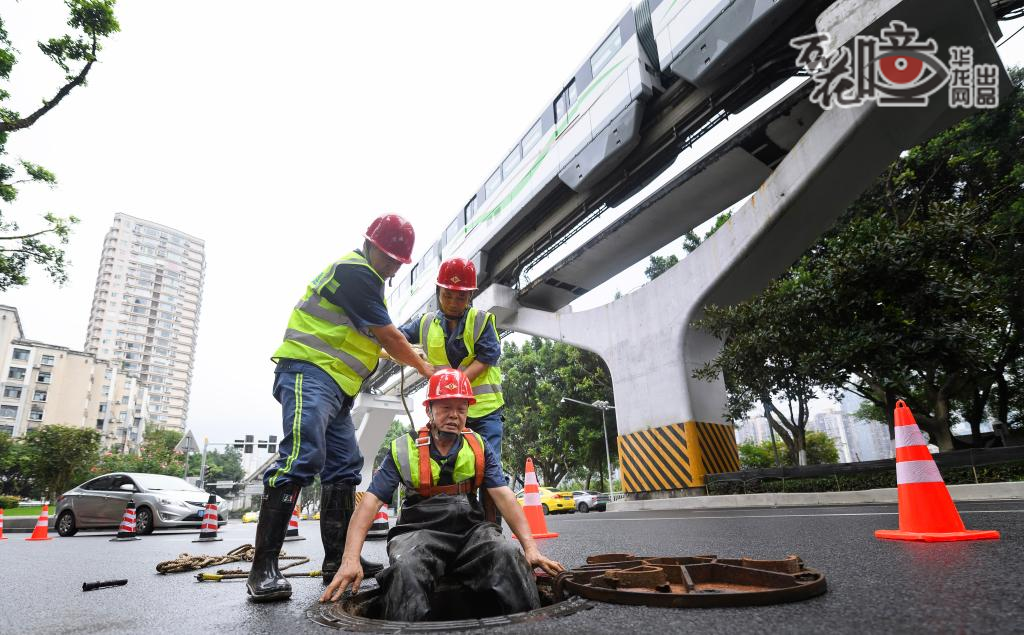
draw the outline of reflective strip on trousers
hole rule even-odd
[[[500,393],[501,391],[501,387],[497,385],[493,384],[480,384],[482,385],[473,386],[473,394],[478,395]]]
[[[363,379],[367,378],[372,371],[365,366],[362,362],[355,357],[343,351],[337,350],[319,338],[314,335],[301,332],[294,329],[287,329],[284,338],[290,340],[303,344],[313,349],[339,360]]]
[[[540,493],[537,492],[533,493],[524,493],[524,501],[525,505],[532,506],[540,506],[541,502]]]
[[[894,437],[895,447],[899,448],[917,446],[925,446],[927,444],[919,428],[915,425],[909,425],[907,426],[896,426],[894,429]]]
[[[898,485],[918,483],[944,483],[943,479],[934,461],[932,460],[924,460],[920,461],[905,461],[897,462],[896,466],[897,474],[897,481]]]

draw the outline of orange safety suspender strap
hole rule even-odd
[[[441,494],[447,494],[451,495],[471,492],[482,485],[484,477],[485,455],[482,447],[473,431],[466,430],[462,433],[474,454],[475,464],[475,470],[474,479],[471,485],[467,482],[444,486],[432,485],[432,475],[430,465],[429,445],[430,441],[428,428],[424,427],[420,430],[416,443],[419,459],[419,475],[420,485],[416,490],[419,495],[426,497]]]
[[[483,449],[476,435],[472,431],[466,430],[463,433],[465,439],[469,444],[474,454],[475,462],[474,488],[480,488],[483,482],[484,476],[485,458]]]

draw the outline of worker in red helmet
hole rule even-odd
[[[467,427],[482,436],[500,463],[503,432],[503,409],[502,376],[498,365],[501,349],[493,315],[471,306],[472,295],[477,288],[477,270],[472,262],[462,258],[452,258],[441,263],[436,282],[436,297],[438,310],[416,316],[400,328],[410,343],[421,345],[429,362],[436,368],[447,367],[462,369],[471,382],[476,401],[468,410]],[[492,522],[501,523],[498,511],[486,498],[486,490],[481,490],[486,515]]]
[[[433,374],[433,367],[418,356],[392,322],[384,300],[385,280],[394,276],[401,264],[410,262],[415,238],[412,226],[400,216],[389,214],[375,219],[364,234],[363,246],[330,264],[311,281],[290,315],[283,341],[271,358],[277,363],[273,393],[282,407],[283,437],[279,445],[279,459],[264,473],[264,493],[255,544],[255,556],[246,588],[255,602],[290,598],[291,588],[276,564],[299,490],[320,475],[322,488],[320,529],[326,557],[321,568],[326,584],[339,568],[346,532],[354,506],[355,487],[360,483],[363,458],[357,445],[351,413],[354,398],[366,378],[376,369],[382,346],[394,358],[413,367],[426,378]],[[383,568],[380,564],[364,561],[362,565],[370,575]]]
[[[321,602],[338,600],[348,587],[357,592],[364,575],[359,559],[361,548],[382,501],[390,501],[398,485],[403,484],[405,494],[397,523],[388,533],[389,567],[376,577],[384,593],[384,619],[411,622],[423,620],[431,610],[430,598],[440,578],[446,574],[484,601],[497,603],[504,615],[538,608],[540,604],[532,568],[539,567],[552,576],[564,570],[563,566],[539,553],[524,513],[505,481],[494,453],[478,434],[466,428],[467,415],[476,400],[468,376],[456,369],[442,369],[431,377],[425,402],[429,423],[417,433],[412,432],[395,439],[351,520],[340,569],[321,597]],[[497,526],[486,521],[475,491],[484,487],[520,541],[523,550],[503,537]]]

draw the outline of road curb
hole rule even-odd
[[[887,488],[844,492],[778,493],[679,497],[647,500],[617,501],[609,504],[608,511],[690,510],[707,510],[737,508],[817,506],[826,505],[895,504],[897,500],[897,488]],[[958,502],[994,500],[1024,500],[1024,481],[960,485],[953,485],[948,488],[953,499]]]
[[[38,521],[38,516],[23,516],[13,517],[5,516],[4,521],[4,533],[29,533],[33,531]],[[48,522],[49,530],[53,531],[55,518],[50,517]]]

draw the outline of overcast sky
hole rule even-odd
[[[229,441],[247,432],[263,437],[280,431],[280,410],[270,393],[273,366],[268,358],[279,343],[289,313],[310,278],[339,256],[362,243],[360,233],[378,213],[401,213],[416,227],[418,252],[431,244],[624,11],[627,0],[519,0],[515,2],[316,2],[122,0],[116,10],[123,31],[107,41],[88,82],[33,127],[10,137],[9,155],[45,165],[59,176],[58,188],[25,187],[12,210],[26,228],[45,211],[81,217],[68,249],[70,282],[60,289],[35,269],[28,287],[4,293],[0,302],[17,306],[28,338],[82,349],[102,242],[116,211],[170,226],[206,240],[207,267],[188,426],[211,441]],[[14,108],[29,113],[61,83],[61,72],[37,51],[35,41],[63,33],[63,3],[56,0],[4,3],[4,24],[22,55],[11,81]],[[639,264],[580,303],[588,307],[608,301],[615,289],[629,291],[644,281]],[[1023,34],[1001,50],[1008,66],[1024,59]],[[1022,23],[1002,25],[1008,35]]]

